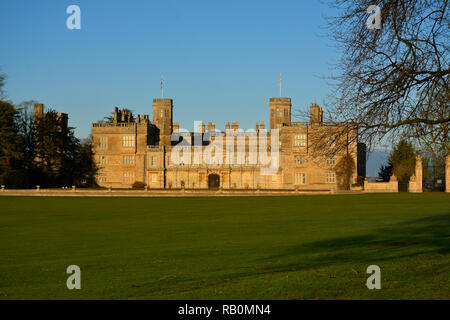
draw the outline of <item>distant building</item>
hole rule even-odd
[[[34,122],[35,130],[38,123],[47,117],[48,113],[44,109],[44,105],[37,102],[34,106]],[[57,131],[62,132],[68,128],[68,114],[59,112],[55,112],[56,119],[53,123],[57,122]],[[45,165],[47,165],[45,155],[43,158],[41,151],[44,150],[36,145],[35,150],[36,152],[35,161]],[[44,140],[40,142],[40,145],[47,145],[52,138],[53,137],[45,136],[43,138]],[[47,126],[47,122],[44,122],[43,127]],[[53,166],[53,169],[56,170],[56,166]],[[58,165],[62,165],[60,162]]]
[[[47,114],[44,110],[44,105],[39,103],[35,103],[37,104],[34,104],[34,121],[36,122],[45,117],[46,113]],[[59,120],[61,127],[63,127],[67,128],[68,124],[68,114],[59,112],[57,113],[56,114],[58,120]]]
[[[179,123],[173,123],[173,99],[153,99],[153,118],[151,122],[148,115],[137,115],[136,119],[129,111],[115,108],[113,121],[105,123],[101,122],[92,124],[92,135],[96,160],[100,169],[96,180],[100,186],[119,188],[130,188],[136,182],[143,182],[151,189],[188,188],[285,189],[330,190],[338,188],[338,178],[336,174],[336,167],[342,157],[348,153],[354,161],[355,165],[351,173],[351,183],[356,183],[358,172],[365,175],[365,145],[358,144],[356,129],[335,141],[328,138],[324,146],[322,155],[316,155],[312,150],[314,137],[338,130],[342,127],[343,123],[323,123],[323,109],[315,104],[310,105],[310,122],[291,122],[291,98],[270,98],[269,108],[270,116],[270,130],[264,140],[257,140],[258,148],[266,142],[269,156],[273,155],[272,137],[275,129],[279,129],[279,162],[276,170],[270,174],[263,174],[261,170],[269,165],[253,162],[251,150],[255,150],[250,139],[245,137],[244,149],[240,154],[243,158],[235,159],[239,153],[236,147],[233,152],[224,152],[215,163],[208,163],[203,156],[195,161],[195,152],[207,153],[213,141],[223,138],[223,150],[227,150],[226,136],[235,135],[234,141],[244,134],[239,128],[239,123],[226,123],[224,132],[216,133],[217,137],[212,137],[216,128],[214,123],[201,123],[195,132],[180,132]],[[173,163],[172,153],[183,144],[190,153],[192,161]],[[257,123],[253,133],[260,136],[266,131],[264,123]],[[344,145],[343,151],[335,153],[329,152],[337,142]],[[193,145],[196,139],[209,140],[198,146]],[[172,133],[181,137],[176,141],[172,141]]]

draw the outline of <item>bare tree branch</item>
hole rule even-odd
[[[448,125],[450,121],[448,80],[449,82],[449,37],[448,0],[381,0],[377,1],[361,0],[331,0],[330,5],[337,10],[338,15],[327,19],[329,34],[343,54],[336,67],[337,75],[330,78],[335,89],[327,102],[328,112],[328,121],[342,121],[348,128],[341,133],[346,134],[357,127],[360,138],[370,145],[387,135],[398,136],[408,135],[422,142],[428,135],[433,142],[438,134],[448,139]],[[368,17],[366,10],[372,4],[378,5],[381,9],[382,29],[368,29],[365,23]]]

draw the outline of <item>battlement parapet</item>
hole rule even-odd
[[[135,127],[136,125],[136,123],[111,123],[107,122],[109,123],[93,123],[92,126],[93,127],[99,128],[104,127]]]
[[[291,122],[290,125],[286,124],[282,125],[288,127],[290,126],[295,127],[309,127],[311,123],[307,122]],[[320,125],[325,126],[341,126],[345,125],[345,122],[324,122]]]
[[[291,98],[277,97],[272,97],[274,98],[270,98],[270,102],[273,103],[277,103],[288,104],[286,103],[290,104],[291,102]]]
[[[165,150],[163,146],[155,145],[147,145],[147,150],[153,152],[157,152]]]
[[[157,102],[162,103],[169,103],[170,101],[170,104],[173,100],[169,98],[157,98],[153,99],[154,104],[155,103],[159,103]]]
[[[309,122],[291,122],[290,126],[299,127],[309,126]]]

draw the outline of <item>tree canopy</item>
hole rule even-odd
[[[60,115],[53,110],[51,110],[36,118],[32,110],[34,101],[23,102],[16,107],[12,103],[0,100],[0,184],[5,185],[9,188],[25,188],[39,185],[47,187],[76,186],[95,186],[95,177],[97,170],[93,155],[92,144],[90,140],[82,143],[74,135],[73,128],[65,126],[64,121],[61,121]],[[0,92],[4,83],[4,75],[0,75]]]
[[[392,151],[389,157],[388,162],[392,165],[392,169],[393,173],[397,177],[399,184],[399,189],[405,191],[410,178],[414,173],[415,170],[416,152],[411,142],[404,139],[401,139]]]

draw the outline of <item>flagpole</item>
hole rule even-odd
[[[161,97],[164,98],[163,85],[163,74],[161,77]]]
[[[282,75],[280,72],[280,78],[279,82],[280,90],[280,97],[282,97]]]

